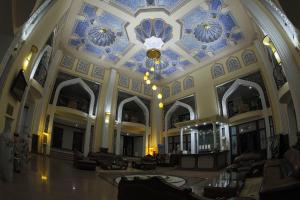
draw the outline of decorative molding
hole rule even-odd
[[[129,81],[130,81],[129,77],[124,75],[120,75],[119,78],[119,83],[118,81],[119,86],[127,88],[129,88]]]
[[[253,64],[257,62],[257,58],[255,52],[251,50],[245,50],[242,54],[242,58],[245,66],[247,66]]]
[[[100,66],[93,66],[92,77],[100,79],[103,79],[105,74],[105,68]]]
[[[225,71],[223,65],[219,63],[217,63],[213,66],[212,66],[211,70],[212,78],[215,79],[224,75],[225,75]]]
[[[184,80],[183,82],[183,86],[184,90],[186,90],[194,87],[194,78],[191,76],[187,76]]]
[[[228,58],[226,62],[228,72],[232,72],[237,70],[241,68],[241,64],[238,58],[239,57],[232,56]]]
[[[87,62],[82,60],[78,60],[80,61],[78,63],[75,71],[80,73],[88,75],[90,67],[90,63]]]
[[[75,63],[76,59],[76,58],[69,55],[64,55],[61,61],[61,66],[68,69],[72,69]]]
[[[142,87],[142,81],[138,80],[132,79],[132,82],[131,89],[136,92],[141,93]]]
[[[179,81],[175,81],[172,86],[172,95],[176,95],[181,92],[181,83]]]

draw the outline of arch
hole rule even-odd
[[[29,83],[25,90],[23,98],[21,102],[19,113],[17,120],[17,126],[16,131],[17,133],[21,133],[21,119],[23,116],[24,111],[24,107],[26,103],[29,91],[31,86],[31,82],[34,76],[42,58],[44,54],[51,54],[52,50],[52,47],[48,45],[47,44],[39,54],[34,62],[34,64],[30,74]]]
[[[58,85],[56,90],[55,93],[52,105],[55,106],[56,106],[60,92],[61,92],[62,88],[73,85],[78,84],[84,88],[89,94],[91,99],[90,101],[89,110],[89,117],[92,117],[93,115],[93,111],[95,100],[95,96],[93,92],[87,84],[80,78],[77,78],[73,79],[62,82]]]
[[[192,107],[189,105],[185,103],[181,102],[177,100],[171,107],[167,112],[165,116],[165,147],[165,153],[168,153],[168,137],[167,132],[168,128],[168,124],[170,120],[171,116],[178,107],[183,107],[189,110],[190,116],[190,120],[194,120],[196,116],[195,117],[195,113]]]
[[[241,79],[237,79],[229,88],[224,94],[222,100],[222,105],[223,113],[224,117],[228,117],[227,105],[227,100],[232,93],[240,86],[252,87],[252,88],[256,89],[259,94],[259,95],[264,113],[264,115],[266,131],[267,138],[270,138],[271,136],[269,117],[267,113],[268,108],[267,107],[265,98],[263,90],[260,85],[254,82],[249,81]],[[270,148],[268,140],[267,141],[267,155],[269,159],[271,156]],[[229,128],[227,124],[226,131],[227,132],[226,134],[228,141],[229,139]]]
[[[172,95],[175,95],[181,92],[181,83],[179,81],[175,81],[172,85]]]
[[[228,58],[226,62],[228,72],[232,72],[237,70],[241,68],[241,65],[239,60],[238,57],[234,56],[232,56]]]
[[[84,88],[88,93],[90,96],[89,114],[88,115],[87,124],[85,132],[84,147],[84,156],[87,156],[89,152],[90,139],[91,131],[91,117],[93,117],[93,110],[95,102],[95,96],[93,92],[87,84],[80,78],[77,78],[73,79],[62,82],[58,85],[56,90],[55,93],[52,105],[54,108],[51,113],[50,116],[49,125],[49,129],[52,133],[52,128],[53,124],[55,111],[59,95],[62,89],[65,87],[73,85],[78,84]],[[47,148],[47,153],[51,152],[50,151],[50,145],[48,145]],[[48,138],[49,142],[48,144],[51,144],[51,134],[49,134],[50,136],[50,138]]]
[[[163,98],[165,99],[169,97],[170,97],[170,87],[166,86],[167,87],[163,87],[162,90]]]
[[[135,96],[125,99],[119,104],[117,114],[117,132],[116,141],[115,152],[118,156],[120,153],[120,146],[121,128],[122,118],[123,108],[125,104],[133,101],[134,102],[143,110],[145,116],[146,122],[146,131],[144,136],[143,137],[143,147],[145,147],[143,154],[145,154],[148,146],[149,127],[149,110],[145,104],[136,96]]]
[[[46,45],[38,56],[35,62],[32,70],[30,75],[30,79],[34,79],[33,78],[36,72],[43,57],[45,55],[49,56],[48,65],[49,67],[50,61],[50,56],[52,52],[52,48],[53,49],[51,46],[47,45]]]
[[[123,108],[125,104],[133,101],[134,102],[143,110],[145,116],[146,122],[146,126],[149,126],[149,111],[145,104],[136,96],[135,96],[125,99],[119,104],[118,109],[117,122],[120,123],[122,122],[122,118]]]
[[[194,80],[193,76],[190,76],[190,75],[186,77],[183,82],[183,86],[184,90],[186,90],[194,87]]]
[[[266,13],[266,12],[259,4],[261,3],[258,1],[242,1],[243,4],[252,16],[257,25],[261,28],[262,32],[270,37],[274,44],[277,50],[278,54],[281,59],[283,68],[288,82],[293,102],[300,102],[300,89],[299,87],[300,83],[299,74],[300,74],[297,62],[293,56],[296,50],[292,50],[289,46],[289,43],[292,44],[290,40],[286,39],[284,34],[283,36],[277,27]],[[300,130],[300,104],[295,103],[294,105],[297,119],[297,123],[298,131]]]
[[[247,66],[253,64],[257,62],[257,58],[255,52],[251,50],[245,50],[242,54],[242,58],[245,66]]]
[[[225,75],[225,71],[223,65],[218,63],[217,63],[213,66],[212,66],[211,70],[212,78],[215,79],[221,76]]]

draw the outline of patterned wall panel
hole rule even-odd
[[[184,90],[186,90],[194,87],[194,80],[192,76],[189,76],[185,78],[183,82],[183,86]]]
[[[212,78],[214,79],[224,75],[225,73],[224,68],[222,64],[217,63],[218,64],[214,64],[216,65],[212,66],[211,70]]]
[[[181,92],[181,83],[178,81],[177,81],[173,83],[172,88],[172,95],[175,95]]]
[[[77,63],[76,71],[87,75],[89,72],[90,67],[90,63],[87,62],[82,60],[79,60],[78,65]]]
[[[72,69],[75,63],[75,59],[76,61],[75,57],[70,56],[68,55],[64,55],[61,61],[61,66],[65,68]]]
[[[151,87],[151,85],[144,84],[144,94],[149,96],[153,96],[153,91]]]
[[[120,75],[119,80],[119,86],[126,87],[124,88],[129,88],[129,77],[124,75]]]
[[[136,92],[141,93],[142,87],[142,81],[133,79],[132,82],[132,84],[131,89]]]
[[[163,88],[162,89],[162,94],[164,99],[168,98],[169,96],[170,98],[170,88],[169,87],[165,87]]]
[[[241,68],[241,64],[238,58],[236,57],[231,56],[231,57],[228,58],[226,62],[228,72],[232,72],[237,70]]]
[[[242,58],[245,65],[246,66],[253,64],[257,62],[257,58],[254,52],[255,51],[249,50],[245,50],[242,54]]]
[[[94,78],[103,79],[105,74],[105,68],[100,66],[93,66],[93,70],[92,75]]]

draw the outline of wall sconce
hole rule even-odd
[[[33,55],[33,54],[38,52],[38,49],[34,44],[31,48],[30,52],[25,58],[23,62],[22,68],[25,72],[26,71],[28,67],[30,62]]]
[[[108,112],[105,112],[105,123],[108,124],[109,124],[110,118],[110,114],[112,113]]]
[[[281,65],[281,59],[274,44],[271,39],[270,39],[268,35],[266,35],[263,40],[263,44],[266,46],[270,47],[270,49],[271,49],[274,56],[279,65]]]
[[[42,181],[47,181],[48,177],[44,175],[42,175],[41,178]]]

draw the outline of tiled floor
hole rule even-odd
[[[48,158],[43,159],[43,156],[33,156],[31,161],[27,167],[19,174],[14,174],[14,179],[12,183],[4,183],[0,181],[0,199],[3,200],[74,200],[112,200],[117,199],[117,188],[97,176],[95,171],[83,171],[74,169],[71,162]]]
[[[117,187],[114,182],[114,179],[119,176],[135,173],[139,174],[143,173],[168,175],[177,176],[185,179],[186,183],[183,187],[190,187],[196,194],[201,195],[203,185],[208,179],[212,179],[218,175],[218,172],[189,171],[179,170],[172,168],[159,168],[153,171],[130,171],[122,172],[118,171],[110,172],[98,170],[96,171],[84,171],[73,168],[72,162],[55,159],[41,156],[33,155],[29,164],[24,168],[20,174],[16,173],[14,175],[14,179],[12,183],[4,183],[0,181],[0,200],[70,200],[117,200]]]

